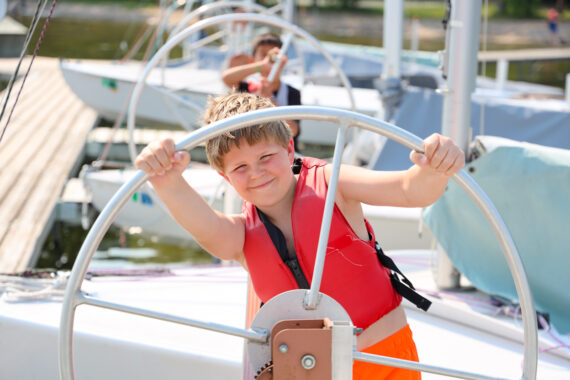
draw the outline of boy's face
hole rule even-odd
[[[239,148],[235,145],[223,157],[223,173],[220,173],[235,189],[243,199],[261,207],[275,204],[283,199],[291,187],[294,178],[291,168],[294,158],[294,151],[293,140],[290,140],[287,148],[273,142],[263,141],[251,146],[242,138]]]

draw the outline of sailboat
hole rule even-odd
[[[421,363],[405,363],[390,358],[370,357],[353,350],[350,340],[354,329],[334,301],[319,293],[317,281],[312,281],[310,290],[282,294],[266,304],[252,322],[253,328],[246,328],[247,304],[247,274],[241,267],[228,264],[193,268],[99,270],[90,261],[102,237],[119,211],[145,183],[144,173],[138,171],[115,195],[99,216],[85,241],[71,274],[53,273],[46,279],[2,278],[12,289],[3,288],[0,311],[0,378],[35,379],[133,378],[142,379],[171,378],[252,379],[257,371],[268,377],[266,361],[271,359],[267,337],[275,319],[328,318],[332,321],[332,334],[345,344],[335,349],[332,372],[338,379],[348,379],[352,360],[362,360],[423,370],[425,380],[443,375],[471,379],[512,378],[536,379],[566,379],[570,370],[570,340],[535,314],[533,299],[515,243],[496,209],[465,171],[453,177],[482,209],[498,238],[513,276],[520,302],[520,310],[498,302],[485,293],[474,291],[439,291],[433,284],[429,260],[432,251],[401,251],[392,254],[402,269],[434,303],[428,314],[406,306],[408,317],[420,355]],[[421,139],[388,123],[358,113],[322,107],[282,107],[237,116],[196,131],[177,145],[177,149],[188,149],[218,133],[272,119],[310,119],[340,122],[339,144],[332,162],[336,169],[340,166],[345,128],[352,125],[376,132],[405,145],[409,149],[421,149]],[[310,311],[302,307],[320,297],[324,300]],[[311,367],[312,359],[308,357],[298,367]],[[317,255],[325,262],[324,251],[320,250]],[[243,360],[244,352],[248,355],[251,365]],[[324,214],[333,210],[329,201]],[[537,332],[538,320],[545,328]],[[314,352],[313,359],[322,357]]]

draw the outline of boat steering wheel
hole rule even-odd
[[[137,154],[134,136],[136,112],[137,106],[144,86],[152,70],[162,63],[173,48],[186,40],[189,36],[206,28],[218,25],[239,21],[253,22],[267,25],[282,29],[287,31],[293,35],[301,37],[308,41],[310,45],[320,52],[331,65],[339,77],[343,86],[347,91],[351,110],[355,111],[355,102],[350,82],[344,73],[332,57],[312,35],[297,26],[277,17],[261,14],[240,13],[216,16],[199,21],[183,30],[169,39],[157,52],[147,64],[138,81],[133,91],[130,101],[127,122],[129,156],[134,164]],[[178,103],[185,104],[191,108],[196,109],[197,105],[181,99],[176,99]],[[195,49],[203,44],[203,42],[199,41],[192,45]],[[163,91],[166,97],[166,91]]]
[[[337,123],[339,126],[331,176],[327,193],[313,276],[310,290],[299,290],[291,291],[301,295],[306,314],[324,312],[330,307],[335,317],[340,315],[334,300],[319,292],[338,177],[345,137],[349,128],[355,127],[365,129],[382,135],[415,150],[422,151],[422,140],[409,132],[383,121],[350,111],[321,107],[293,106],[259,110],[218,121],[195,131],[175,146],[177,150],[189,150],[216,136],[236,129],[277,120],[306,119]],[[64,380],[74,380],[72,346],[74,317],[77,306],[84,304],[155,318],[241,337],[258,345],[267,345],[269,336],[265,330],[243,329],[184,318],[113,303],[83,294],[80,289],[91,259],[97,247],[116,216],[135,191],[145,183],[149,177],[140,169],[133,178],[119,189],[100,214],[84,241],[72,270],[62,306],[58,347],[60,378]],[[461,170],[452,177],[468,194],[482,211],[498,238],[514,280],[521,306],[524,331],[524,354],[523,379],[536,379],[538,351],[537,325],[533,299],[520,256],[505,224],[489,198],[465,171]],[[426,364],[361,353],[354,350],[352,358],[356,360],[417,370],[468,379],[490,379],[490,377]],[[281,308],[281,318],[288,319],[287,308]],[[287,292],[275,297],[289,296]],[[265,312],[263,307],[259,315]]]

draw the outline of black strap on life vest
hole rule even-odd
[[[260,219],[264,225],[274,245],[282,260],[290,270],[294,277],[297,284],[300,289],[309,289],[310,287],[308,282],[301,268],[295,252],[290,254],[287,248],[285,237],[280,229],[269,221],[269,220],[258,208],[257,211]]]
[[[392,285],[396,291],[398,293],[422,310],[427,311],[431,305],[431,301],[430,301],[415,291],[415,288],[411,282],[399,269],[391,258],[384,253],[379,244],[375,241],[375,247],[380,263],[391,271],[390,278]]]
[[[390,278],[392,285],[398,294],[407,299],[422,310],[427,311],[431,304],[429,300],[417,293],[413,285],[409,280],[399,269],[391,258],[385,255],[379,244],[375,241],[375,247],[380,263],[391,271]],[[269,221],[269,220],[260,210],[256,208],[260,219],[264,225],[274,245],[282,260],[290,270],[294,277],[297,284],[300,289],[310,289],[309,284],[301,268],[295,252],[290,255],[287,247],[285,238],[281,230]],[[292,167],[293,173],[298,175],[302,166],[302,162],[300,158],[296,158]]]

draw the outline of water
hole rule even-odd
[[[165,243],[137,235],[130,235],[116,227],[111,227],[98,248],[95,257],[100,261],[105,261],[114,266],[123,267],[131,265],[138,266],[142,265],[158,267],[171,264],[184,265],[193,265],[206,264],[215,261],[208,253],[196,246],[180,246]],[[79,226],[57,221],[54,225],[44,244],[36,268],[44,268],[71,269],[81,246],[88,232]],[[135,249],[127,251],[120,249],[129,247]]]

